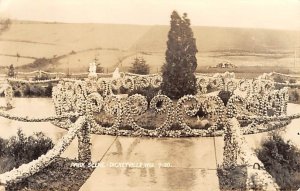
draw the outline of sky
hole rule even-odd
[[[42,21],[49,21],[73,23],[104,23],[127,24],[152,25],[169,25],[170,15],[173,10],[177,11],[181,14],[187,12],[193,26],[199,26],[243,27],[252,28],[266,28],[283,29],[300,30],[300,0],[0,0],[0,17],[7,17],[12,19]]]

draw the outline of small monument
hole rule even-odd
[[[119,68],[117,67],[113,73],[112,79],[113,77],[113,79],[117,79],[121,78],[120,71],[119,73]]]
[[[88,77],[91,78],[96,78],[97,77],[96,68],[96,64],[97,63],[93,62],[89,64],[89,72]]]

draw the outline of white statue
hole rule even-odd
[[[112,78],[115,79],[117,79],[121,77],[118,66],[113,73],[113,74]]]
[[[93,62],[89,64],[89,77],[97,77],[96,68],[96,64],[97,63]]]
[[[88,65],[90,65],[89,68],[89,73],[93,73],[91,74],[96,73],[96,64],[97,63],[93,62]]]

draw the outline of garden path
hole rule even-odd
[[[100,136],[93,140],[93,144],[102,145],[102,148],[96,149],[97,146],[93,146],[92,157],[93,161],[99,160],[98,166],[80,190],[83,191],[104,190],[108,191],[113,190],[136,191],[149,190],[153,191],[200,190],[219,190],[219,184],[216,170],[217,164],[217,160],[216,153],[222,152],[220,148],[215,154],[214,138],[147,138],[125,137],[118,137],[111,139],[105,136]],[[106,151],[103,155],[103,144],[106,145]],[[134,165],[134,168],[126,168],[126,165]],[[95,150],[98,157],[95,157]],[[108,141],[112,144],[107,144]]]

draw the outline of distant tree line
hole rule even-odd
[[[0,34],[1,34],[6,31],[10,28],[11,24],[12,23],[10,19],[0,19]]]
[[[129,68],[129,72],[133,73],[138,74],[144,75],[149,74],[150,68],[148,64],[146,64],[146,60],[142,57],[136,57],[132,63],[131,62],[132,66]]]

